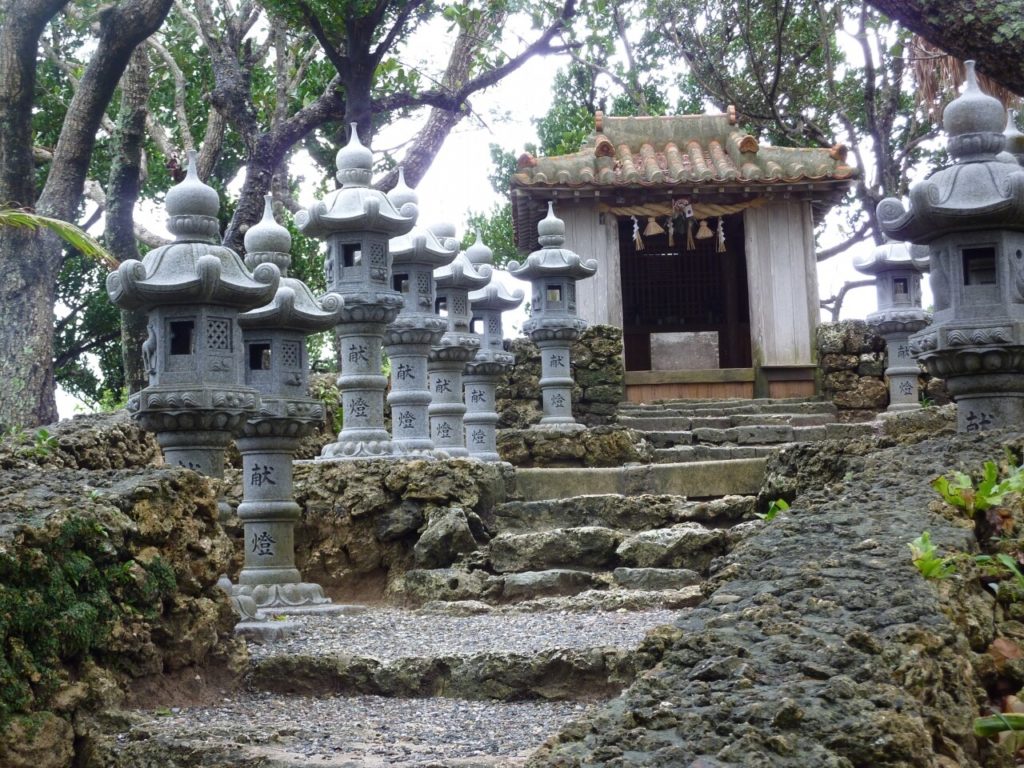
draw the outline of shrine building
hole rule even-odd
[[[674,398],[798,397],[816,394],[815,331],[819,317],[814,227],[829,208],[841,200],[857,174],[846,162],[846,148],[840,145],[827,149],[785,148],[763,145],[741,128],[732,107],[726,114],[659,117],[610,117],[596,113],[594,131],[579,152],[562,156],[521,158],[511,188],[517,247],[524,252],[537,249],[537,227],[551,201],[566,227],[566,244],[599,264],[595,277],[578,285],[578,313],[587,323],[612,325],[623,329],[627,399],[635,402]]]

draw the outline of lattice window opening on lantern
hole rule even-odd
[[[281,345],[281,359],[282,367],[289,370],[302,370],[302,345],[296,341],[284,341]]]
[[[431,275],[422,272],[417,275],[417,289],[419,294],[424,295],[429,295],[431,292]]]
[[[380,242],[373,242],[369,244],[370,258],[370,264],[376,266],[384,266],[386,259],[386,253],[384,244]]]
[[[492,338],[497,338],[500,343],[502,329],[500,319],[495,317],[490,317],[488,324],[488,332]]]
[[[457,315],[463,316],[467,314],[467,307],[466,300],[461,297],[454,297],[452,304],[452,311]]]
[[[177,356],[193,354],[194,348],[194,342],[195,320],[173,320],[169,322],[169,336],[170,340],[169,349],[169,354]]]
[[[231,320],[224,318],[209,318],[207,325],[207,341],[208,349],[220,351],[230,351],[232,347],[231,342]]]

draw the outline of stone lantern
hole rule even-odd
[[[593,276],[597,269],[596,259],[584,259],[570,250],[563,248],[565,228],[564,223],[554,215],[553,204],[549,203],[548,215],[538,225],[539,242],[542,248],[529,255],[523,263],[512,261],[507,268],[514,277],[530,281],[532,287],[531,318],[524,324],[523,331],[540,348],[542,367],[541,386],[544,416],[534,428],[566,430],[585,429],[572,417],[571,396],[573,383],[570,365],[570,347],[586,327],[586,322],[577,316],[576,297],[576,281]]]
[[[519,307],[525,295],[518,289],[510,293],[503,285],[492,279],[488,286],[468,294],[475,326],[479,325],[480,347],[474,358],[466,364],[464,372],[464,386],[466,411],[464,419],[466,447],[472,457],[485,461],[501,461],[496,445],[496,427],[499,416],[496,410],[496,390],[499,377],[514,365],[514,356],[504,350],[503,341],[502,312]],[[490,264],[493,260],[493,252],[481,242],[477,232],[477,240],[466,252],[468,258],[476,264]]]
[[[456,243],[443,243],[428,229],[417,227],[409,233],[390,240],[390,250],[393,260],[393,285],[404,297],[405,303],[397,318],[387,326],[384,343],[391,365],[391,388],[388,399],[392,415],[392,436],[395,453],[429,456],[437,453],[430,429],[429,410],[432,398],[428,373],[428,360],[432,346],[440,341],[449,323],[434,312],[436,293],[433,270],[448,264],[455,258],[458,248]],[[400,170],[399,183],[387,196],[398,209],[409,203],[417,204],[416,193],[404,183],[404,175]]]
[[[223,477],[224,450],[259,407],[259,393],[244,382],[245,354],[237,318],[239,312],[269,302],[278,288],[279,270],[273,263],[259,264],[250,275],[238,254],[219,244],[218,194],[197,177],[195,153],[190,151],[186,179],[166,193],[167,226],[175,237],[174,242],[150,251],[142,261],[127,260],[106,278],[110,300],[122,309],[147,311],[149,332],[142,351],[150,384],[130,399],[128,407],[144,429],[154,432],[167,462],[217,478]]]
[[[472,318],[469,300],[469,292],[483,287],[490,281],[492,268],[487,264],[475,265],[464,252],[459,252],[451,263],[435,270],[434,275],[437,291],[436,308],[446,314],[448,330],[431,350],[428,363],[432,401],[429,409],[431,434],[437,448],[454,457],[468,457],[464,433],[463,370],[467,362],[474,358],[480,346],[480,340],[472,331]],[[454,242],[454,230],[440,224],[433,232],[444,242]]]
[[[1006,114],[999,101],[982,93],[977,86],[973,62],[967,62],[967,85],[962,95],[948,105],[942,117],[953,165],[937,171],[911,189],[909,211],[896,198],[883,200],[876,211],[884,232],[896,239],[928,245],[935,312],[933,323],[910,338],[911,351],[933,376],[941,377],[958,406],[958,430],[963,432],[1017,426],[1024,420],[1024,172],[1019,165],[996,159],[1004,147]]]
[[[397,316],[403,304],[402,294],[391,284],[390,238],[409,232],[415,223],[415,205],[407,202],[399,212],[384,193],[369,186],[372,175],[372,152],[361,144],[353,123],[350,142],[336,154],[337,179],[343,186],[295,217],[301,233],[327,241],[326,273],[328,290],[343,296],[344,308],[336,331],[340,372],[337,382],[341,392],[344,426],[336,441],[323,449],[321,458],[361,458],[385,456],[392,453],[391,438],[384,426],[383,407],[387,378],[383,375],[381,349],[385,329]]]
[[[889,412],[919,409],[918,386],[919,366],[910,351],[908,339],[911,334],[921,330],[930,323],[930,315],[921,308],[920,267],[912,256],[911,247],[905,243],[887,242],[873,250],[870,256],[854,258],[854,266],[860,272],[875,276],[877,299],[877,311],[867,316],[867,326],[885,339],[887,347],[887,367],[885,373],[889,383]]]
[[[267,195],[263,219],[245,234],[246,264],[253,269],[264,263],[274,263],[281,271],[280,287],[269,304],[239,315],[246,360],[246,383],[260,391],[261,407],[258,414],[251,415],[237,444],[243,460],[243,500],[237,511],[244,525],[245,563],[232,594],[252,597],[258,608],[291,609],[330,604],[318,584],[303,583],[294,562],[293,528],[301,510],[292,497],[293,486],[292,457],[301,440],[313,433],[324,420],[324,404],[308,396],[308,365],[305,336],[335,327],[343,310],[343,300],[336,294],[328,294],[317,301],[304,283],[289,276],[291,238],[287,230],[274,221],[271,196]]]

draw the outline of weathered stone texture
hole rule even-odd
[[[593,427],[584,431],[570,433],[528,429],[505,429],[498,433],[498,452],[502,459],[518,467],[565,467],[576,466],[609,467],[638,462],[643,463],[652,461],[654,456],[653,449],[638,431],[615,425]]]
[[[898,445],[890,438],[865,438],[845,452],[837,442],[807,449],[782,461],[802,468],[794,486],[802,492],[791,509],[744,540],[714,565],[705,605],[681,617],[661,664],[638,679],[626,693],[553,738],[527,763],[534,768],[580,766],[779,766],[968,768],[1009,765],[988,742],[975,738],[971,730],[992,658],[987,652],[994,637],[993,601],[975,579],[959,576],[940,582],[924,579],[911,562],[906,544],[928,529],[941,550],[971,551],[976,546],[969,526],[928,511],[938,506],[929,478],[956,468],[980,468],[983,461],[1003,455],[998,440],[964,436],[942,437]],[[1019,455],[1022,437],[1014,434],[1006,440]]]

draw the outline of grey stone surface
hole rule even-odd
[[[618,567],[613,572],[613,577],[616,584],[624,588],[649,590],[676,589],[698,585],[703,582],[703,577],[697,571],[683,568],[640,568]]]
[[[669,528],[641,532],[624,539],[615,552],[619,559],[626,566],[641,568],[683,568],[700,572],[705,572],[713,559],[726,552],[728,537],[724,530],[709,529],[697,523],[682,523]]]
[[[502,597],[508,600],[521,600],[554,595],[573,595],[594,587],[600,582],[591,572],[569,569],[549,569],[547,570],[504,574]]]
[[[427,525],[413,549],[415,564],[420,568],[435,568],[451,566],[460,557],[476,550],[479,545],[474,537],[466,511],[460,508],[454,507],[434,510],[428,517]]]
[[[597,526],[578,527],[519,534],[500,534],[491,541],[489,555],[492,568],[499,573],[539,570],[558,567],[599,568],[610,564],[623,534],[618,531]]]

